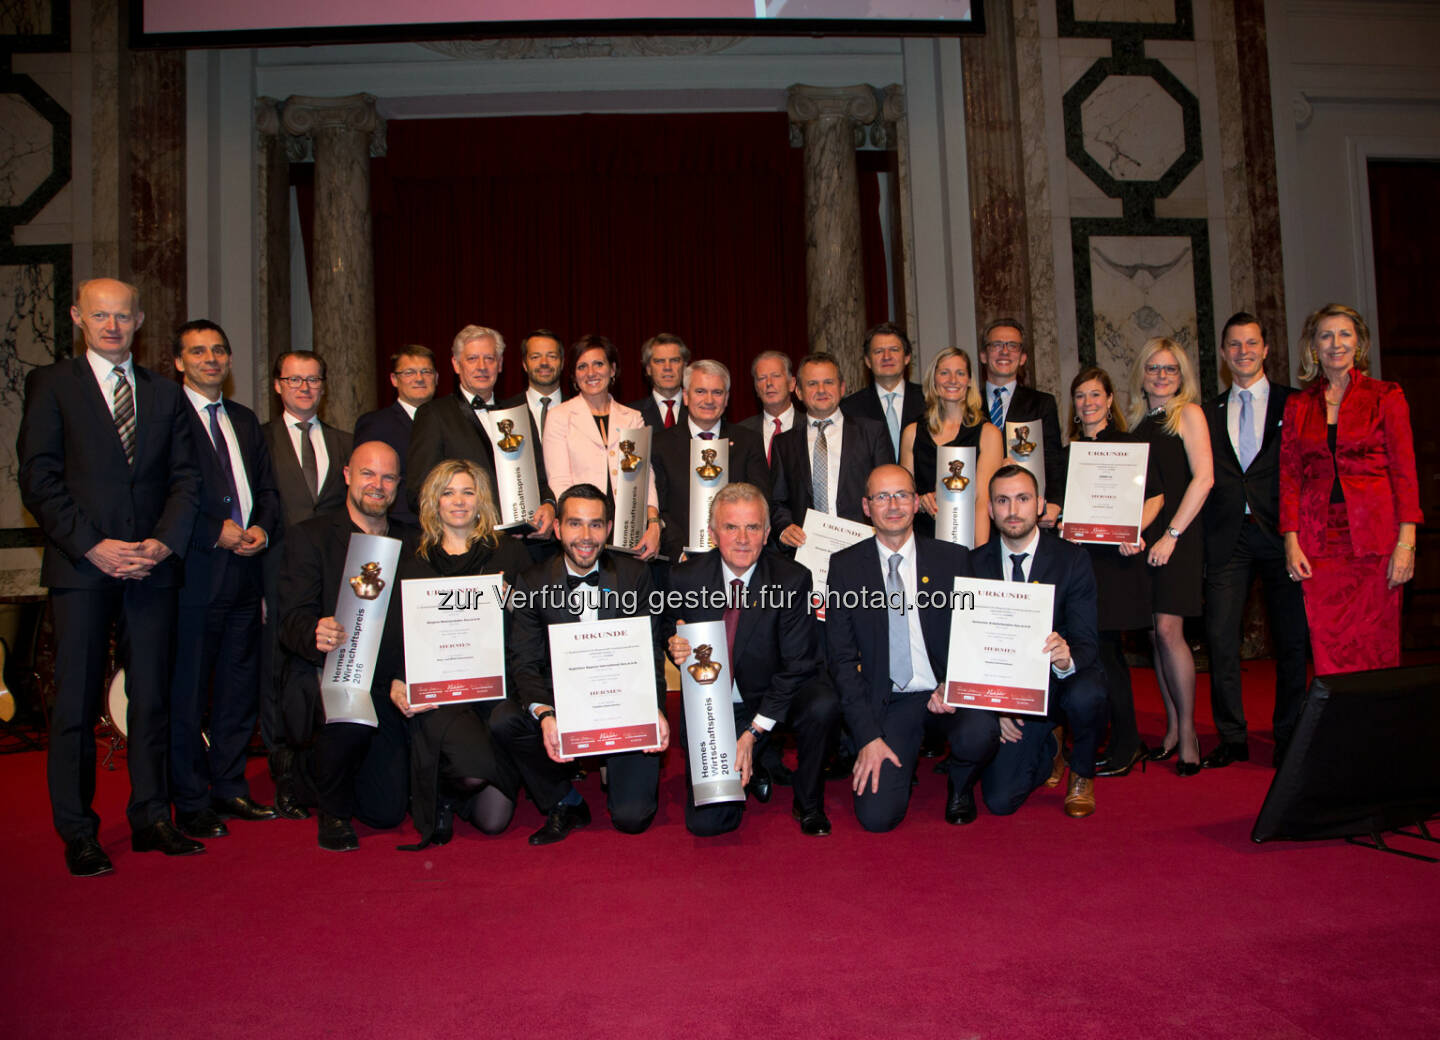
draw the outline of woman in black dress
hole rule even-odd
[[[988,483],[1004,456],[1003,438],[998,429],[987,421],[980,393],[974,382],[969,356],[961,349],[952,347],[941,351],[932,362],[923,379],[925,410],[921,419],[906,426],[901,435],[900,462],[914,477],[917,492],[921,495],[921,510],[916,516],[915,530],[929,538],[935,534],[937,446],[977,447],[976,471],[972,476],[977,482],[974,546],[982,545],[989,539]]]
[[[391,700],[407,718],[410,732],[412,816],[421,840],[407,851],[448,842],[452,834],[451,809],[487,835],[503,832],[512,817],[521,778],[508,756],[492,741],[487,718],[495,702],[411,705],[405,680],[402,610],[390,611],[379,661],[391,677]],[[397,571],[401,580],[501,573],[509,585],[517,572],[531,565],[529,555],[517,541],[494,531],[497,520],[487,475],[472,461],[451,459],[438,464],[426,478],[419,495],[419,517],[423,533],[415,555],[402,558]]]
[[[1197,401],[1200,386],[1187,353],[1168,338],[1153,338],[1142,347],[1131,372],[1130,420],[1135,437],[1151,443],[1151,455],[1159,474],[1164,504],[1157,519],[1144,533],[1152,576],[1152,601],[1157,681],[1166,705],[1167,727],[1162,746],[1151,752],[1151,760],[1163,761],[1178,753],[1177,774],[1190,777],[1200,771],[1199,745],[1194,725],[1195,671],[1193,656],[1184,635],[1184,618],[1202,613],[1203,542],[1197,521],[1213,482],[1212,456],[1206,419]]]
[[[1096,776],[1124,776],[1139,762],[1143,765],[1148,751],[1138,734],[1130,674],[1124,655],[1123,642],[1125,632],[1152,628],[1150,580],[1142,554],[1146,545],[1143,534],[1137,544],[1117,546],[1083,542],[1093,564],[1097,587],[1098,654],[1106,676],[1111,721],[1108,749],[1096,762]],[[1126,422],[1115,401],[1113,384],[1107,372],[1091,366],[1078,373],[1071,384],[1071,444],[1080,441],[1133,443],[1137,439],[1126,432]],[[1164,503],[1152,457],[1146,476],[1146,494],[1141,520],[1142,529],[1154,522]],[[1054,490],[1059,501],[1064,502],[1064,485]],[[1069,447],[1067,443],[1063,471],[1068,474]],[[1068,537],[1062,522],[1061,535]]]

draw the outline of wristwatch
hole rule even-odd
[[[746,732],[750,733],[757,743],[764,736],[764,731],[760,729],[752,723],[747,726]]]
[[[547,708],[535,714],[534,718],[538,722],[542,722],[547,718],[552,718],[556,716],[556,712],[552,709]]]
[[[1166,533],[1169,534],[1172,538],[1177,539],[1181,536],[1181,532],[1173,527],[1168,527]]]

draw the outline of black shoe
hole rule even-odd
[[[1249,758],[1248,745],[1244,740],[1239,742],[1223,742],[1202,759],[1201,764],[1203,768],[1210,769],[1223,768],[1235,762],[1248,762]]]
[[[792,814],[799,822],[802,834],[809,836],[828,836],[831,832],[831,823],[823,811],[818,809],[810,812],[801,812],[798,807],[792,807]]]
[[[296,796],[289,780],[283,780],[277,783],[277,787],[274,811],[277,817],[294,820],[301,820],[309,818],[310,813],[300,802]]]
[[[963,825],[974,822],[979,815],[973,792],[973,786],[968,786],[962,790],[958,790],[951,779],[947,784],[947,802],[945,810],[945,819],[948,824]]]
[[[769,774],[772,784],[776,786],[793,786],[794,771],[780,761],[764,763],[763,767]]]
[[[70,875],[76,877],[93,877],[113,872],[113,864],[96,839],[91,836],[66,842],[65,859]]]
[[[1178,740],[1177,743],[1171,745],[1167,748],[1161,747],[1153,748],[1148,750],[1147,755],[1148,760],[1159,762],[1166,761],[1176,755],[1178,750]]]
[[[1149,751],[1142,742],[1136,749],[1133,754],[1125,758],[1117,758],[1113,756],[1108,756],[1102,760],[1097,760],[1095,773],[1095,777],[1122,777],[1128,775],[1137,763],[1144,773],[1149,757]]]
[[[207,807],[193,812],[175,812],[175,825],[188,837],[199,839],[208,839],[228,836],[229,830],[214,810]]]
[[[271,820],[277,818],[276,808],[258,803],[246,795],[212,800],[212,807],[217,815],[223,819],[230,818],[251,821]]]
[[[322,811],[318,823],[318,845],[324,850],[338,852],[353,851],[359,848],[358,836],[348,819],[331,815]]]
[[[544,825],[528,837],[529,845],[540,846],[552,844],[564,840],[571,831],[588,825],[591,821],[591,814],[587,804],[583,800],[577,806],[557,805],[551,810]]]
[[[437,807],[437,814],[435,824],[431,836],[431,843],[435,845],[447,845],[453,838],[455,812],[454,803],[451,799],[442,796]]]
[[[767,804],[770,800],[772,793],[772,777],[768,770],[761,766],[754,766],[750,783],[746,789],[760,804]]]
[[[934,739],[927,735],[922,741],[919,753],[919,757],[927,759],[942,757],[946,751],[946,742],[944,736]]]
[[[131,842],[133,851],[138,852],[160,851],[169,856],[180,856],[197,854],[205,851],[205,845],[184,835],[167,819],[155,822],[132,833]]]
[[[826,780],[834,780],[841,779],[850,780],[855,762],[855,756],[850,754],[838,754],[831,760],[824,773]]]

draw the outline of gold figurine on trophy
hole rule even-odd
[[[349,581],[356,595],[360,598],[368,600],[374,600],[378,598],[386,583],[380,578],[381,568],[379,562],[367,562],[362,565],[361,574],[351,577]]]
[[[713,647],[707,643],[695,647],[694,652],[697,661],[686,669],[697,684],[707,685],[715,683],[718,679],[723,669],[722,665],[710,659],[713,652]]]
[[[620,469],[625,472],[634,472],[643,459],[635,453],[635,442],[630,440],[624,440],[619,443],[619,449],[622,453],[622,459],[620,463]]]
[[[946,489],[955,492],[963,492],[970,482],[970,478],[963,476],[964,463],[963,459],[953,459],[949,464],[950,476],[944,478],[943,483]]]
[[[1010,446],[1012,455],[1019,457],[1027,457],[1036,450],[1036,444],[1028,439],[1029,435],[1029,426],[1015,426],[1014,433],[1014,439]]]
[[[704,448],[701,452],[702,465],[695,470],[702,480],[713,480],[719,477],[724,471],[721,467],[714,465],[718,452],[713,448]]]
[[[514,433],[514,421],[508,418],[498,420],[497,428],[502,436],[497,442],[501,450],[508,453],[517,451],[523,443],[525,437]]]

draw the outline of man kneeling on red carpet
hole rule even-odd
[[[1036,525],[1046,506],[1033,473],[1012,463],[997,470],[989,485],[989,510],[993,523],[991,540],[970,554],[976,578],[1054,584],[1053,630],[1043,646],[1051,661],[1048,717],[1023,719],[984,710],[946,706],[937,691],[928,704],[931,712],[952,714],[950,769],[952,802],[960,801],[956,822],[967,823],[977,818],[972,789],[978,778],[987,808],[996,815],[1013,814],[1041,784],[1058,785],[1065,769],[1058,744],[1060,722],[1068,726],[1075,742],[1069,761],[1070,781],[1064,801],[1066,815],[1079,818],[1094,813],[1095,752],[1106,722],[1107,700],[1103,674],[1097,663],[1096,585],[1089,555],[1077,544],[1041,534]]]

